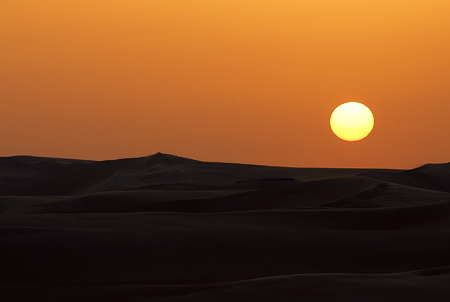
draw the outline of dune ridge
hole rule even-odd
[[[0,159],[0,297],[6,301],[272,301],[336,301],[336,297],[353,301],[398,301],[403,298],[412,301],[448,301],[450,295],[450,164],[427,165],[411,170],[296,168],[205,162],[159,153],[147,157],[103,161],[94,161],[18,156]]]

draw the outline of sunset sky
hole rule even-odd
[[[2,0],[0,7],[0,156],[25,155],[90,159],[100,160],[144,156],[160,152],[201,160],[303,167],[346,167],[411,168],[427,163],[450,162],[450,0],[313,0],[202,0],[72,0]],[[329,118],[335,107],[347,101],[362,102],[373,111],[376,126],[367,138],[358,142],[345,142],[334,136],[329,125]]]

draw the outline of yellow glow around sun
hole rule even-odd
[[[337,107],[333,112],[330,119],[330,125],[333,132],[340,138],[347,141],[357,141],[366,137],[372,131],[374,124],[374,118],[370,109],[366,106],[357,102],[347,102]]]

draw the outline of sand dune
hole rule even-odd
[[[5,301],[333,301],[346,299],[350,301],[447,301],[450,297],[450,165],[427,165],[410,171],[361,169],[307,169],[204,162],[159,153],[148,157],[100,162],[20,156],[0,159],[0,297]]]
[[[31,287],[33,286],[0,287],[5,296],[15,297],[22,296],[36,297],[36,301],[50,301],[65,300],[68,296],[74,301],[124,301],[128,299],[140,301],[145,301],[146,297],[151,297],[149,301],[272,301],[359,301],[367,301],[371,302],[386,301],[390,302],[399,301],[448,301],[449,290],[446,289],[450,278],[448,268],[441,268],[441,273],[428,275],[429,270],[409,272],[396,274],[324,274],[279,276],[257,279],[252,279],[234,282],[187,285],[125,285],[121,284],[65,286]]]

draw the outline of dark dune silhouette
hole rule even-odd
[[[295,168],[205,162],[160,153],[147,157],[106,161],[93,161],[19,156],[0,159],[0,297],[3,301],[449,301],[450,295],[450,164],[428,165],[411,170]]]

